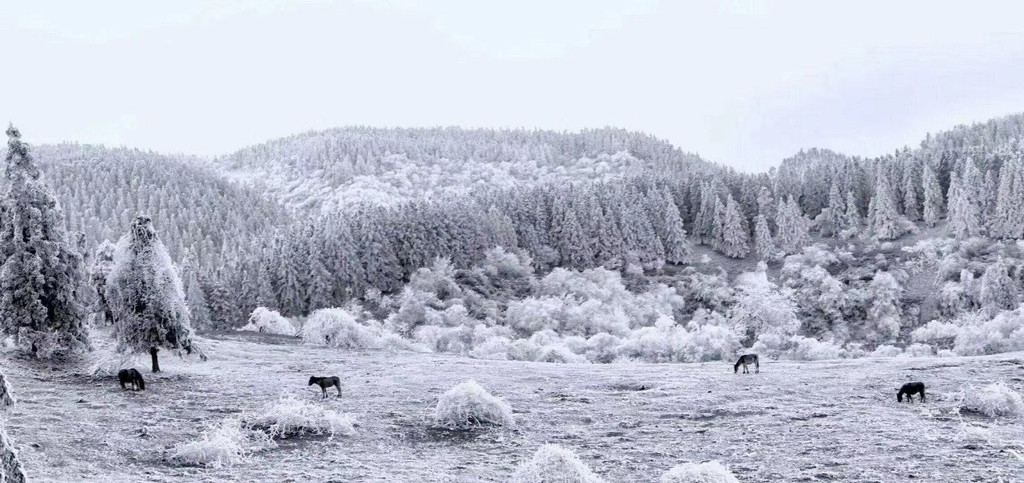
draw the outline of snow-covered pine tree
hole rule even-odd
[[[205,273],[200,276],[199,280],[209,313],[210,324],[208,328],[214,330],[228,330],[232,328],[242,312],[234,302],[235,297],[229,291],[218,273]]]
[[[888,272],[878,271],[868,287],[868,295],[871,301],[868,311],[868,329],[872,331],[867,336],[880,341],[890,341],[895,339],[899,336],[901,325],[901,319],[899,305],[899,297],[903,289],[893,275]]]
[[[577,269],[582,270],[593,266],[594,257],[589,241],[584,233],[582,226],[576,216],[575,210],[567,206],[562,212],[561,219],[558,223],[560,227],[559,232],[560,236],[557,242],[559,252],[564,265]]]
[[[913,177],[908,175],[906,178],[904,186],[904,195],[903,202],[904,216],[910,221],[916,221],[920,219],[920,212],[919,208],[917,187]]]
[[[738,204],[730,194],[727,199],[723,224],[723,240],[721,246],[722,253],[732,258],[744,258],[749,251],[749,229],[746,220],[741,213]]]
[[[802,213],[801,209],[793,197],[789,196],[785,201],[780,199],[776,217],[777,230],[775,240],[780,250],[785,254],[792,254],[801,251],[810,241],[810,236],[808,232],[810,222]]]
[[[711,245],[716,251],[723,252],[726,215],[726,210],[725,206],[720,199],[716,197],[715,201],[714,216],[714,221],[711,234]]]
[[[1015,282],[1009,276],[1006,265],[1002,260],[998,260],[987,268],[980,280],[979,300],[982,308],[990,318],[1004,310],[1011,310],[1017,308],[1019,304],[1019,293]]]
[[[847,191],[846,198],[846,214],[845,218],[848,225],[841,235],[845,238],[850,238],[858,235],[862,225],[862,221],[856,198],[852,191]]]
[[[36,357],[47,358],[55,355],[79,352],[89,349],[88,335],[83,320],[84,309],[80,304],[77,293],[86,278],[81,256],[64,231],[65,219],[60,206],[41,178],[40,172],[16,128],[7,128],[8,144],[6,176],[9,188],[0,203],[0,332],[13,337],[16,345]]]
[[[764,215],[765,218],[769,225],[775,221],[776,211],[776,206],[775,201],[768,187],[762,186],[759,191],[757,197],[758,214]]]
[[[714,234],[717,210],[717,205],[720,204],[717,194],[710,183],[702,183],[700,193],[700,205],[694,223],[694,234],[700,244],[707,245],[712,244],[714,240]]]
[[[840,193],[838,183],[833,181],[830,188],[828,206],[818,216],[818,225],[822,236],[837,236],[844,230],[848,228],[846,208],[843,198]]]
[[[114,255],[116,250],[116,246],[108,240],[104,240],[96,249],[89,272],[90,281],[97,295],[97,305],[94,310],[99,315],[101,323],[108,325],[113,323],[113,318],[109,307],[106,300],[105,289],[108,275],[113,270],[114,264]]]
[[[190,251],[187,251],[181,264],[179,276],[182,280],[186,303],[189,309],[190,317],[190,323],[192,327],[201,330],[206,330],[213,329],[213,325],[209,308],[200,280],[199,269]]]
[[[761,260],[768,262],[778,260],[780,251],[776,246],[768,225],[767,219],[764,214],[758,214],[755,225],[755,251]]]
[[[942,209],[944,202],[941,187],[934,169],[930,163],[925,163],[922,178],[922,183],[924,194],[924,205],[922,209],[924,222],[930,227],[934,227],[938,222],[942,214]]]
[[[598,233],[595,245],[595,256],[597,263],[610,270],[618,270],[623,268],[624,241],[622,233],[607,200],[597,205],[598,209],[592,216],[600,217],[598,225]]]
[[[993,215],[990,220],[990,236],[994,237],[1012,239],[1020,238],[1023,233],[1021,233],[1022,224],[1019,217],[1024,211],[1022,200],[1019,195],[1020,187],[1016,186],[1016,181],[1019,176],[1016,172],[1020,167],[1015,160],[1008,160],[1001,166],[996,199],[996,206]]]
[[[685,230],[678,208],[670,191],[666,188],[660,192],[660,211],[656,214],[662,218],[662,230],[661,237],[665,250],[666,261],[676,264],[682,263],[689,254],[690,249]]]
[[[166,249],[158,237],[149,217],[140,216],[133,221],[128,233],[118,242],[115,258],[115,266],[108,279],[107,298],[114,316],[114,333],[120,351],[147,352],[151,355],[153,372],[159,372],[158,354],[159,348],[192,350],[191,329],[188,310],[181,282]]]
[[[983,198],[981,194],[984,181],[980,171],[972,160],[968,158],[965,163],[963,176],[952,176],[950,184],[949,229],[956,238],[966,238],[982,236],[984,232],[983,207]]]
[[[900,216],[895,201],[892,197],[892,191],[889,181],[889,177],[884,170],[879,170],[877,178],[876,191],[872,201],[872,207],[869,222],[871,236],[877,240],[894,240],[907,232],[907,222]]]

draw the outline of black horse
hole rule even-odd
[[[321,377],[311,376],[308,385],[318,384],[322,390],[323,398],[327,398],[327,388],[332,386],[337,388],[339,398],[342,394],[341,389],[340,378],[336,376]]]
[[[898,402],[902,402],[903,395],[907,395],[908,402],[912,402],[912,398],[914,394],[920,394],[921,403],[925,402],[925,385],[921,382],[912,382],[903,385],[898,392],[897,397]]]
[[[759,373],[759,365],[758,356],[755,354],[747,354],[740,356],[734,367],[734,373],[738,372],[741,365],[742,365],[744,374],[749,374],[748,365],[749,363],[755,365],[755,373]]]
[[[128,369],[123,369],[118,372],[118,379],[123,390],[128,390],[127,385],[130,384],[133,390],[145,390],[145,382],[140,372],[133,368]]]

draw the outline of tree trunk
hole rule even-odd
[[[150,348],[150,353],[152,361],[152,372],[156,373],[160,371],[158,360],[158,350],[155,346]]]

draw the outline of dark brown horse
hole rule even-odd
[[[742,365],[744,374],[749,374],[748,364],[753,364],[755,367],[755,373],[759,373],[759,365],[758,356],[755,354],[747,354],[740,356],[734,367],[734,373],[738,372],[741,365]]]
[[[908,402],[912,402],[912,396],[915,394],[920,394],[920,399],[922,403],[925,402],[925,385],[921,382],[912,382],[903,385],[898,392],[897,397],[898,402],[902,402],[903,395],[907,395]]]
[[[145,390],[145,382],[140,372],[133,368],[128,369],[123,369],[118,372],[118,379],[123,390],[128,390],[127,385],[130,384],[133,390]]]
[[[327,388],[332,386],[337,388],[339,398],[342,395],[341,390],[340,378],[336,376],[321,377],[311,376],[308,385],[318,384],[322,390],[323,398],[327,398]]]

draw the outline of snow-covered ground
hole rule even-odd
[[[504,481],[545,442],[572,449],[595,472],[611,481],[654,481],[673,466],[688,461],[720,460],[743,481],[903,481],[912,476],[919,481],[1023,481],[1024,477],[1024,420],[957,414],[963,389],[999,381],[1024,392],[1024,354],[957,358],[903,358],[808,362],[762,362],[760,374],[734,375],[731,364],[556,364],[475,360],[450,355],[346,351],[296,345],[295,339],[242,334],[204,340],[208,362],[186,362],[164,354],[161,375],[150,374],[145,359],[136,364],[147,379],[146,392],[122,392],[115,378],[92,378],[86,366],[51,368],[7,355],[0,358],[19,402],[7,416],[7,428],[33,481]],[[226,418],[259,409],[287,394],[354,415],[357,426],[354,436],[290,438],[240,464],[216,468],[178,466],[167,459],[174,445],[194,440],[205,430]],[[432,419],[437,398],[452,386],[471,378],[513,407],[516,426],[463,432],[435,429]],[[345,396],[320,402],[320,388],[305,385],[310,375],[340,375]],[[902,383],[919,380],[928,385],[928,403],[898,404],[894,395]],[[104,334],[95,334],[98,356],[110,350]]]

